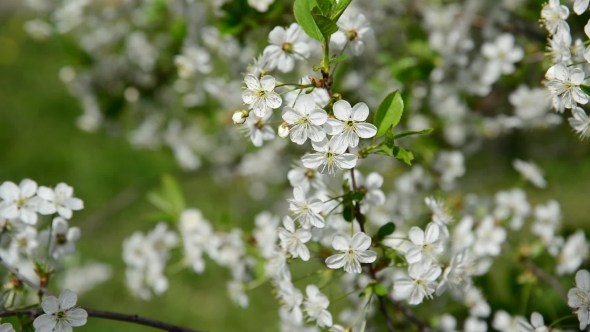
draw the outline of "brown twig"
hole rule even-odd
[[[389,299],[402,313],[405,316],[413,323],[418,327],[419,331],[424,332],[429,332],[431,331],[429,325],[425,323],[419,318],[409,309],[402,303],[401,302],[396,300],[390,295]]]
[[[135,315],[132,315],[82,308],[87,312],[90,317],[93,317],[126,322],[133,323],[171,332],[199,332],[196,330],[190,329],[172,325],[167,323]],[[0,265],[3,266],[18,279],[32,288],[48,296],[54,296],[49,290],[44,287],[37,285],[25,277],[15,268],[0,259]],[[30,309],[8,310],[4,310],[0,311],[0,317],[14,316],[20,314],[28,314],[29,316],[36,317],[42,314],[43,310],[40,308],[28,308]]]
[[[560,296],[564,301],[566,303],[568,303],[567,291],[563,287],[556,278],[548,274],[543,270],[530,261],[528,261],[527,266],[532,273],[538,278],[542,280],[546,283],[553,287]]]
[[[196,330],[190,329],[172,325],[159,321],[135,315],[129,315],[83,308],[87,312],[89,317],[92,317],[125,322],[133,323],[171,332],[199,332]],[[15,316],[20,314],[24,314],[33,317],[37,317],[44,313],[41,308],[27,308],[29,309],[7,310],[0,310],[0,317],[4,317]]]

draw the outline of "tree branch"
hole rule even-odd
[[[419,331],[424,332],[429,332],[431,331],[429,325],[424,322],[419,318],[409,309],[402,303],[401,302],[396,300],[390,295],[389,298],[392,303],[413,323],[418,327]]]
[[[135,315],[132,315],[82,308],[87,312],[90,317],[93,317],[126,322],[147,326],[166,331],[173,332],[199,332],[195,330],[172,325],[167,323]],[[44,287],[37,285],[19,273],[17,269],[8,264],[0,258],[0,265],[3,266],[18,279],[32,288],[48,296],[54,296],[49,290]],[[0,310],[0,317],[14,316],[18,314],[27,314],[30,316],[35,317],[40,316],[44,311],[40,308],[35,308],[31,309],[9,310]]]
[[[87,312],[89,317],[101,318],[111,320],[127,322],[147,326],[166,331],[173,332],[199,332],[196,330],[190,329],[172,325],[159,321],[135,315],[129,315],[117,313],[95,310],[86,308],[82,308]],[[30,309],[6,310],[0,311],[0,317],[4,317],[15,316],[19,314],[25,314],[31,317],[37,317],[44,313],[41,308],[28,308]]]

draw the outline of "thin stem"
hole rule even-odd
[[[389,298],[394,305],[413,323],[418,327],[419,331],[424,332],[429,332],[431,331],[428,325],[421,320],[409,309],[399,301],[395,300],[390,294]]]
[[[549,325],[548,327],[550,328],[554,326],[556,324],[565,320],[572,318],[577,317],[577,315],[570,315],[566,316],[556,320]]]
[[[158,329],[171,332],[199,332],[196,330],[190,329],[177,326],[154,320],[136,315],[130,315],[97,310],[82,308],[87,312],[89,317],[101,318],[103,319],[127,322],[147,326]],[[37,317],[44,313],[41,308],[33,308],[31,309],[7,310],[0,311],[0,317],[8,317],[23,314],[33,317]]]
[[[566,304],[568,301],[567,292],[559,282],[556,278],[548,274],[536,265],[531,261],[528,261],[527,265],[531,272],[537,277],[542,280],[546,283],[553,287],[564,301]]]
[[[17,269],[8,264],[3,260],[0,257],[0,265],[4,266],[6,269],[18,279],[32,288],[43,293],[44,294],[49,296],[53,295],[48,289],[39,285],[37,285],[23,276]]]

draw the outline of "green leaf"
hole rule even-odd
[[[340,55],[336,57],[332,60],[333,63],[337,63],[343,61],[347,59],[347,55],[345,54],[341,54],[343,55]]]
[[[332,12],[332,16],[330,17],[334,20],[333,21],[337,22],[346,9],[350,4],[353,0],[340,0],[336,6],[336,7]]]
[[[353,199],[355,202],[359,202],[364,198],[364,194],[358,191],[356,191],[351,194],[352,201]]]
[[[395,231],[396,227],[394,223],[393,222],[389,222],[384,225],[380,227],[377,234],[378,238],[383,238],[387,236],[392,234]]]
[[[374,123],[378,130],[376,137],[381,137],[387,132],[390,127],[395,127],[399,122],[401,118],[403,112],[404,104],[400,94],[399,90],[397,90],[389,94],[382,102],[379,106],[375,115]]]
[[[179,212],[185,209],[186,204],[182,188],[178,181],[173,177],[165,173],[162,177],[162,193],[166,199],[170,200],[169,201],[174,207]]]
[[[343,216],[344,220],[348,222],[352,222],[354,218],[354,209],[352,205],[352,204],[344,207],[343,212]]]
[[[380,296],[386,296],[388,293],[388,291],[386,287],[381,284],[378,283],[374,285],[374,290],[375,294],[379,295]]]
[[[336,32],[337,32],[339,28],[338,27],[334,21],[333,21],[328,17],[324,15],[317,14],[312,10],[311,14],[316,24],[325,40],[329,40],[330,36]]]
[[[328,17],[330,17],[332,4],[330,0],[316,0],[319,8],[320,9],[322,14]]]
[[[433,128],[429,128],[419,131],[404,131],[398,134],[396,134],[393,138],[394,140],[397,139],[408,136],[414,135],[427,134],[432,132],[433,130]]]
[[[581,85],[579,86],[586,95],[590,95],[590,86],[586,85]]]
[[[312,15],[311,12],[312,9],[317,6],[316,0],[296,0],[294,4],[294,14],[297,21],[303,30],[312,38],[317,40],[321,42],[324,40],[323,36]]]
[[[171,176],[166,174],[162,176],[160,189],[148,192],[147,197],[148,201],[161,210],[176,217],[184,210],[186,205],[184,196],[180,184]]]
[[[401,147],[397,146],[395,146],[393,150],[393,153],[394,157],[405,162],[406,164],[411,165],[411,160],[415,159],[412,153],[412,152],[406,150]]]
[[[394,146],[395,148],[394,138],[393,127],[392,129],[387,131],[386,134],[385,139],[380,145],[381,150],[374,152],[377,154],[392,156],[394,156],[393,152]]]

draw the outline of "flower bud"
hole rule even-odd
[[[278,131],[278,133],[279,137],[284,138],[285,138],[289,135],[290,131],[288,124],[285,122],[284,122],[279,126]]]
[[[233,114],[232,119],[235,124],[243,124],[246,120],[246,119],[249,115],[249,111],[243,110],[241,111],[237,111]]]

